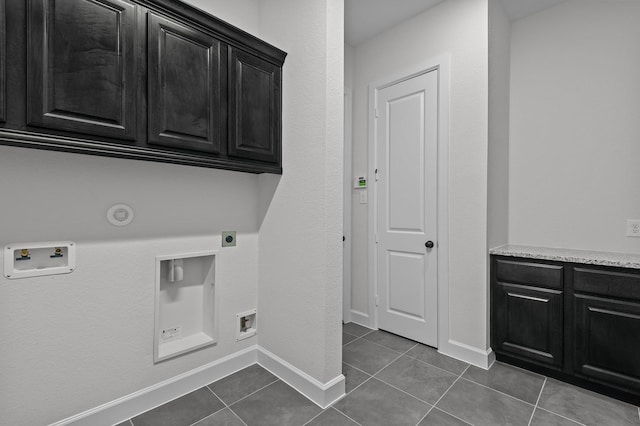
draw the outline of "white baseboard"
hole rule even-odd
[[[476,366],[480,368],[487,369],[492,365],[495,360],[495,355],[490,347],[488,350],[482,350],[460,342],[449,340],[445,345],[441,345],[438,349],[438,351],[444,354],[463,361]]]
[[[65,425],[82,426],[111,425],[119,423],[186,394],[256,363],[257,359],[257,345],[248,348],[164,381],[110,402],[54,423],[49,426],[61,426]]]
[[[359,325],[361,325],[368,328],[373,328],[373,325],[370,324],[370,320],[371,320],[369,315],[355,310],[351,310],[350,314],[351,318],[350,317],[351,322],[353,322]]]
[[[324,384],[304,372],[281,358],[262,347],[258,346],[258,363],[319,406],[324,409],[345,395],[345,377],[341,374]]]
[[[342,374],[324,384],[264,348],[255,345],[205,365],[110,402],[51,424],[50,426],[81,426],[114,425],[154,408],[209,384],[251,365],[258,363],[322,408],[325,408],[345,395],[345,379]]]

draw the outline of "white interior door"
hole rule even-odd
[[[376,121],[377,179],[376,183],[377,215],[376,235],[378,298],[377,305],[378,327],[431,346],[437,347],[437,155],[438,121],[438,70],[433,70],[378,90],[376,98]]]

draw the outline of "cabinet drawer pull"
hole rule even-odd
[[[511,293],[506,293],[509,295],[507,296],[514,297],[529,300],[541,302],[545,303],[549,302],[549,299],[545,299],[536,297],[523,295],[519,294]]]

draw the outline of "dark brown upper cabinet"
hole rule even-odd
[[[222,87],[220,54],[221,44],[218,40],[204,33],[153,14],[148,13],[148,140],[149,144],[214,153],[220,153],[223,114],[221,102]]]
[[[122,0],[37,0],[29,2],[27,54],[29,79],[27,83],[27,120],[29,125],[121,139],[135,140],[136,120],[136,59],[134,52],[136,5]]]
[[[178,0],[0,0],[0,144],[32,148],[259,173],[281,173],[281,112],[282,68],[286,55],[283,51],[217,18]]]
[[[6,26],[5,0],[0,0],[0,122],[6,121],[6,98],[7,100],[6,91]]]
[[[281,68],[269,62],[233,48],[230,50],[229,69],[229,144],[228,149],[231,156],[280,164],[281,100]]]

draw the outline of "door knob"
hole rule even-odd
[[[425,245],[426,248],[433,248],[434,246],[434,245],[433,241],[430,241],[430,240],[426,242]]]

